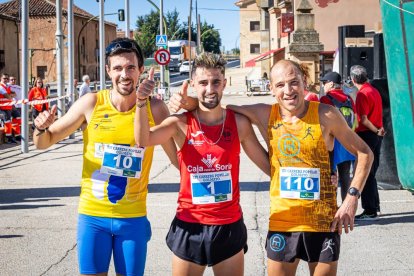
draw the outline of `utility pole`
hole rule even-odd
[[[63,43],[62,20],[62,9],[61,0],[56,0],[56,31],[55,35],[56,39],[56,55],[57,77],[57,91],[58,97],[62,97],[64,93],[64,85],[63,62]],[[63,116],[65,112],[65,99],[59,99],[58,102],[58,116],[59,118]]]
[[[129,7],[129,0],[125,0],[125,37],[130,38],[130,28],[129,24],[130,20]]]
[[[159,23],[160,27],[160,35],[163,35],[163,0],[160,0],[160,19]],[[160,88],[163,89],[164,87],[165,78],[164,71],[164,65],[161,65],[160,68],[160,83],[161,81]]]
[[[197,0],[196,1],[196,10],[197,26],[197,46],[198,52],[201,52],[202,47],[201,42],[201,32],[200,19],[200,15],[198,13],[198,7]]]
[[[189,77],[191,80],[192,65],[191,48],[191,27],[192,9],[192,0],[190,0],[190,6],[188,22],[188,41],[190,46],[189,61]]]
[[[28,27],[29,17],[29,1],[21,1],[21,12],[22,28],[21,37],[22,49],[21,53],[22,69],[21,75],[22,93],[22,98],[27,100],[29,87],[28,82],[28,62],[27,64],[28,56],[28,33],[29,25]],[[21,132],[22,137],[21,148],[22,153],[28,153],[29,151],[28,147],[29,143],[28,112],[29,108],[27,104],[22,104],[22,112],[21,117],[22,121]]]
[[[67,90],[70,95],[70,103],[72,104],[75,102],[76,98],[76,91],[75,93],[76,88],[74,86],[74,39],[73,16],[73,0],[67,0],[68,6],[67,21],[68,19],[68,72],[69,70],[68,78],[69,78],[68,82],[68,86]],[[74,139],[75,137],[74,133],[70,134],[69,138]]]
[[[104,0],[99,0],[100,2],[100,6],[99,27],[99,51],[100,81],[100,88],[101,90],[106,89],[105,80],[105,39],[104,18]]]

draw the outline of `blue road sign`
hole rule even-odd
[[[156,46],[166,46],[167,44],[167,35],[156,35]]]

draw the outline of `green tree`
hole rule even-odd
[[[136,23],[137,31],[135,35],[135,39],[141,47],[143,51],[145,57],[150,57],[154,54],[157,49],[155,43],[156,35],[159,34],[159,20],[160,16],[158,11],[152,11],[148,14],[143,16],[138,16]],[[167,30],[164,30],[164,34],[167,34],[167,36],[171,36],[174,33],[182,28],[182,24],[180,24],[179,19],[179,13],[175,10],[165,14],[164,18],[166,22]]]
[[[142,49],[143,53],[145,57],[149,57],[153,55],[156,49],[155,43],[156,35],[159,34],[159,13],[152,10],[150,13],[144,16],[138,16],[136,23],[137,31],[135,35],[135,39],[138,43]]]
[[[220,53],[221,40],[220,35],[217,29],[215,29],[213,24],[208,24],[208,23],[204,21],[200,26],[201,40],[202,46],[203,44],[204,51],[216,53]]]
[[[238,48],[234,48],[230,51],[235,55],[240,55],[240,49]]]
[[[157,49],[155,43],[156,35],[159,34],[159,11],[152,11],[149,14],[137,17],[136,23],[137,31],[136,29],[135,39],[141,47],[145,57],[151,57]],[[177,40],[181,39],[186,40],[188,39],[188,22],[186,21],[181,23],[179,19],[179,14],[175,9],[174,11],[165,13],[164,18],[167,28],[164,32],[170,40]],[[201,25],[201,33],[202,35],[201,40],[204,50],[209,52],[220,53],[221,40],[219,32],[213,27],[215,26],[204,21]],[[194,22],[191,23],[191,33],[192,31],[191,40],[193,41],[197,41],[197,34]]]

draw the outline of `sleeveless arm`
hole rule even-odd
[[[361,191],[363,190],[367,178],[373,161],[373,153],[364,141],[353,131],[348,127],[346,121],[337,109],[333,107],[325,105],[320,105],[319,111],[320,123],[324,130],[324,136],[326,140],[327,134],[335,138],[351,153],[356,156],[356,167],[353,179],[350,184],[350,187],[354,187]],[[342,226],[347,234],[349,232],[348,227],[353,231],[354,219],[358,204],[358,197],[347,195],[341,206],[338,210],[331,225],[331,231],[338,229],[340,235],[342,232]]]
[[[239,137],[242,146],[248,157],[266,174],[270,177],[270,165],[269,156],[267,152],[258,140],[255,134],[251,124],[249,120],[244,116],[236,113],[236,120]]]
[[[169,116],[169,112],[167,106],[162,101],[153,99],[151,102],[152,113],[154,117],[154,120],[157,125],[161,124]],[[177,153],[177,149],[173,139],[170,137],[167,141],[161,144],[165,152],[173,165],[179,170],[179,166],[176,151]]]
[[[45,132],[41,135],[36,135],[36,131],[33,137],[34,143],[38,149],[45,149],[67,137],[77,129],[81,127],[82,123],[86,121],[87,116],[93,111],[96,101],[96,94],[91,94],[90,97],[84,97],[75,102],[73,105],[64,116],[55,121],[54,120],[54,114],[52,114],[47,110],[38,115],[44,120],[46,120],[51,117],[54,122],[49,126],[41,126],[42,129],[48,127],[48,131]]]
[[[245,105],[241,106],[233,105],[226,105],[225,107],[245,116],[249,119],[251,123],[257,126],[261,134],[267,145],[269,145],[269,140],[267,130],[272,106],[267,104],[255,104],[253,105]]]

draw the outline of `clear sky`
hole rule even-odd
[[[239,41],[239,8],[233,4],[237,0],[192,0],[193,4],[192,20],[194,23],[196,19],[195,12],[195,6],[197,1],[198,7],[198,13],[200,14],[201,22],[205,21],[210,24],[212,24],[219,30],[222,41],[222,46],[224,45],[226,51],[234,48]],[[136,28],[135,24],[137,16],[148,14],[154,7],[146,0],[130,0],[130,26],[131,30]],[[163,0],[164,14],[168,11],[173,11],[175,7],[180,14],[181,21],[187,21],[189,13],[190,0]],[[74,4],[92,14],[99,15],[99,3],[95,0],[74,0]],[[105,0],[105,13],[116,13],[120,9],[124,8],[125,0]],[[117,14],[116,15],[106,16],[105,20],[118,24],[118,28],[125,29],[125,22],[118,22]],[[158,7],[161,0],[152,0]],[[0,3],[9,2],[6,0],[0,0]]]

